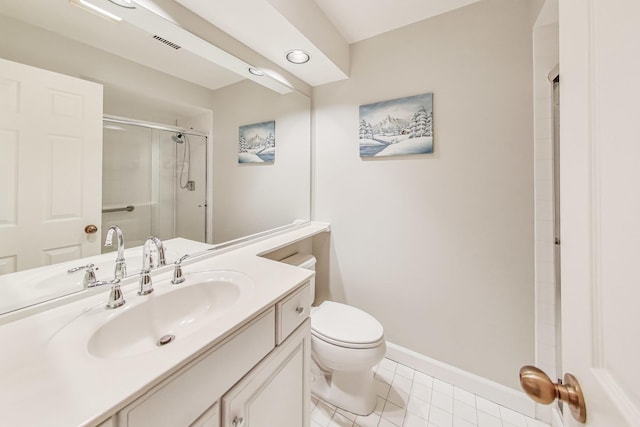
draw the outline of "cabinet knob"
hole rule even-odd
[[[233,420],[232,423],[233,427],[238,427],[242,425],[244,421],[245,420],[241,417],[236,416]]]
[[[98,230],[97,226],[96,226],[92,224],[88,224],[84,229],[85,233],[88,234],[93,234],[97,232]]]
[[[297,306],[295,310],[297,314],[301,315],[304,311],[304,307],[302,306]]]

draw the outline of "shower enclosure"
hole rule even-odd
[[[207,137],[199,133],[174,127],[105,116],[103,124],[102,240],[108,227],[118,224],[123,230],[127,247],[142,245],[148,236],[156,236],[163,240],[179,237],[205,242],[207,209],[206,196],[207,173],[206,169],[207,149]],[[103,252],[114,250],[105,246]]]

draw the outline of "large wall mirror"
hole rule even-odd
[[[93,222],[99,231],[89,236],[79,222],[73,231],[35,231],[21,243],[36,261],[30,264],[16,256],[13,240],[0,238],[0,314],[82,290],[81,277],[68,275],[67,268],[75,259],[88,256],[80,249],[70,249],[51,240],[54,234],[79,234],[84,243],[97,245],[99,253],[114,249],[102,247],[106,229],[115,224],[123,229],[126,248],[141,245],[148,235],[155,234],[164,239],[184,238],[200,242],[204,248],[310,218],[310,98],[281,80],[249,73],[245,62],[234,57],[232,51],[217,49],[207,35],[221,32],[171,0],[142,0],[133,3],[146,18],[133,23],[125,19],[130,10],[123,10],[124,21],[109,19],[87,10],[86,3],[103,4],[112,11],[115,4],[106,0],[3,0],[0,6],[0,22],[5,36],[0,39],[0,59],[67,76],[99,88],[100,109],[82,111],[99,123],[99,150],[93,153],[82,143],[81,149],[63,139],[52,161],[69,178],[77,171],[99,169],[99,181],[75,179],[63,190],[46,182],[41,186],[66,195],[91,189],[95,196],[88,209],[100,212]],[[14,229],[19,220],[17,200],[33,199],[34,194],[23,194],[25,173],[17,162],[22,134],[2,131],[11,127],[8,101],[0,104],[0,164],[4,171],[3,195],[0,199],[0,234]],[[275,161],[244,163],[238,161],[240,127],[273,121],[275,129]],[[19,92],[19,85],[9,76],[0,74],[0,89],[5,100]],[[46,180],[44,172],[31,164],[27,179]],[[185,48],[174,41],[182,37],[182,41],[200,46],[196,49]],[[53,196],[44,190],[41,204],[50,203]],[[51,264],[60,266],[53,281]],[[134,261],[128,275],[139,273]],[[29,123],[29,129],[38,129],[41,123]],[[182,248],[168,248],[175,257]],[[112,279],[107,271],[100,279]]]

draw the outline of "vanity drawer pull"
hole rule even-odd
[[[243,417],[239,417],[237,416],[233,419],[232,424],[233,427],[238,427],[242,425],[244,421]]]
[[[304,311],[304,307],[302,306],[297,306],[295,310],[297,314],[301,315]]]

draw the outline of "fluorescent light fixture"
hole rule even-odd
[[[73,4],[82,8],[90,12],[115,22],[121,22],[122,18],[97,6],[96,6],[89,2],[85,0],[68,0]]]
[[[310,55],[306,52],[302,50],[298,49],[296,49],[289,51],[286,55],[286,59],[290,62],[296,64],[303,64],[309,61],[310,59]]]
[[[248,69],[249,73],[256,76],[263,76],[265,75],[264,72],[257,68],[250,66]]]
[[[115,4],[121,7],[132,9],[135,9],[136,7],[132,0],[109,0],[110,2]]]

